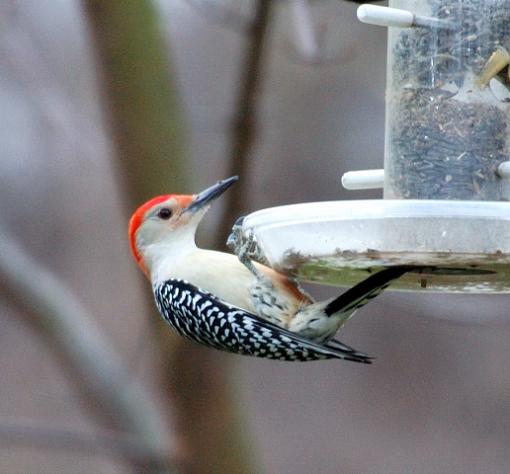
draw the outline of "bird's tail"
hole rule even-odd
[[[328,303],[324,310],[327,315],[330,316],[338,312],[346,313],[350,313],[365,305],[387,288],[392,282],[408,272],[423,269],[423,267],[403,265],[386,268],[372,275],[354,286],[332,301]]]

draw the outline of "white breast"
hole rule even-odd
[[[255,277],[241,264],[236,256],[225,253],[195,248],[176,258],[175,254],[163,259],[157,268],[152,269],[151,278],[153,285],[159,284],[169,279],[183,279],[200,288],[213,294],[223,301],[251,312],[255,312],[250,295],[250,290]]]

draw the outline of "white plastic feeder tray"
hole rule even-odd
[[[272,267],[303,280],[341,286],[353,285],[381,267],[405,264],[432,266],[423,273],[409,273],[392,284],[392,289],[484,293],[510,293],[510,202],[483,202],[403,200],[360,200],[300,204],[271,208],[250,214],[243,220],[243,234],[252,231],[259,248]]]

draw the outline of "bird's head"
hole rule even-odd
[[[181,251],[187,247],[194,247],[195,233],[198,225],[209,208],[213,200],[218,197],[237,181],[238,177],[234,176],[217,183],[198,194],[192,195],[181,195],[173,194],[157,196],[140,206],[133,214],[129,222],[129,238],[132,253],[136,261],[143,271],[148,275],[152,266],[156,260],[169,253]]]

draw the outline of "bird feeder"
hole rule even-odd
[[[361,21],[389,28],[384,169],[345,173],[342,180],[347,189],[384,188],[383,200],[345,201],[301,204],[264,210],[247,216],[243,222],[243,233],[252,234],[258,250],[273,267],[302,279],[341,286],[354,284],[379,267],[404,264],[429,266],[424,272],[407,274],[392,285],[393,289],[455,292],[510,293],[510,29],[510,0],[390,0],[389,7],[362,5],[357,12]]]

